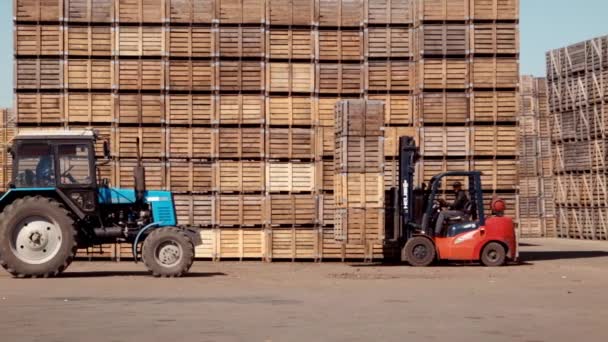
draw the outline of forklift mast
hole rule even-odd
[[[395,238],[408,240],[412,235],[413,230],[416,219],[415,211],[414,180],[415,168],[419,155],[414,138],[409,136],[402,136],[399,140],[399,173],[398,198],[395,202],[396,208],[399,215],[399,220],[395,220],[395,232],[399,232]]]

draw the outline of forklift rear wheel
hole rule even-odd
[[[145,240],[143,246],[142,257],[145,265],[152,273],[156,277],[180,277],[187,273],[193,263],[194,257],[194,245],[191,238],[181,229],[177,228],[159,228],[152,231]]]
[[[485,266],[492,267],[496,267],[504,265],[506,260],[506,251],[504,247],[500,244],[495,242],[490,242],[492,243],[487,244],[482,251],[481,258],[481,263]]]
[[[404,248],[405,257],[409,264],[416,267],[425,267],[431,265],[435,259],[436,254],[434,245],[432,241],[425,237],[418,236],[410,239],[406,244]]]
[[[12,204],[8,205],[0,215],[0,264],[15,277],[50,277],[58,275],[68,267],[74,258],[77,249],[76,234],[74,227],[74,222],[68,211],[59,203],[53,199],[40,196],[17,198]]]

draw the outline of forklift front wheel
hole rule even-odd
[[[430,265],[434,262],[436,255],[435,247],[433,242],[429,239],[421,236],[417,236],[410,239],[406,244],[404,248],[404,252],[406,259],[410,265],[417,267],[425,267]]]
[[[481,253],[481,263],[485,266],[490,267],[494,267],[503,266],[506,261],[506,252],[505,247],[500,244],[496,242],[489,242],[483,249]]]

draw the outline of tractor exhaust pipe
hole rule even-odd
[[[136,139],[137,157],[137,165],[134,169],[134,181],[135,189],[136,203],[140,208],[143,207],[145,194],[146,190],[146,182],[145,178],[146,174],[145,168],[143,165],[140,148],[140,142],[139,138]]]

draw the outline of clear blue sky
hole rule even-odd
[[[544,53],[548,50],[568,45],[575,42],[602,35],[608,35],[608,0],[521,0],[521,70],[522,74],[544,75],[545,71]],[[0,37],[2,37],[2,48],[0,56],[0,107],[12,107],[13,72],[12,53],[13,46],[12,41],[12,0],[0,0]]]

